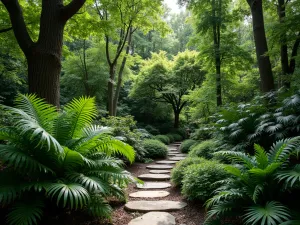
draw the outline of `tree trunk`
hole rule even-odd
[[[288,54],[287,37],[286,33],[285,33],[281,35],[280,40],[280,51],[281,61],[281,65],[283,80],[283,84],[286,88],[290,88],[289,74],[289,63]],[[282,25],[284,22],[284,20],[286,16],[285,8],[286,10],[285,4],[285,0],[278,0],[277,12],[278,12],[279,21]]]
[[[254,38],[256,49],[256,53],[258,64],[261,81],[261,90],[264,92],[268,92],[274,90],[274,82],[271,64],[270,59],[268,55],[264,55],[268,53],[268,49],[264,25],[264,18],[263,13],[262,0],[247,0],[248,3],[251,9],[253,26],[253,30]]]
[[[40,29],[38,41],[35,44],[30,37],[24,19],[21,7],[18,0],[1,0],[9,14],[14,34],[21,49],[26,57],[28,65],[28,74],[29,92],[34,93],[43,98],[48,102],[59,107],[60,89],[60,84],[61,60],[63,41],[63,33],[65,24],[82,6],[85,2],[85,0],[74,0],[64,7],[63,0],[43,0],[40,21]]]
[[[118,76],[118,80],[115,93],[114,95],[113,106],[113,115],[116,116],[117,114],[117,109],[120,92],[122,84],[123,78],[123,74],[127,60],[128,55],[130,50],[130,47],[132,39],[132,28],[130,28],[130,32],[128,36],[128,42],[125,55],[123,58],[121,66],[119,72]]]
[[[174,112],[174,118],[175,116],[174,121],[174,128],[179,128],[180,123],[179,119],[180,115],[180,111],[179,113],[176,109]]]
[[[114,98],[114,82],[115,78],[116,66],[115,64],[111,64],[109,69],[109,73],[110,77],[108,83],[108,108],[109,116],[114,116],[113,104]]]

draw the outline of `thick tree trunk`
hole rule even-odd
[[[63,42],[63,34],[65,23],[61,18],[61,12],[62,0],[58,1],[43,1],[43,6],[40,21],[40,32],[38,42],[33,45],[29,54],[26,54],[28,65],[28,70],[29,90],[31,93],[35,93],[39,96],[46,99],[50,103],[59,107],[60,91],[61,58]]]
[[[265,55],[268,53],[268,49],[264,25],[264,18],[263,13],[262,0],[247,0],[248,3],[251,9],[253,26],[254,41],[255,41],[257,61],[258,61],[259,70],[261,81],[261,90],[264,92],[268,92],[274,90],[274,81],[271,64],[270,59],[268,55]]]
[[[65,24],[82,6],[86,0],[74,0],[64,7],[63,0],[42,0],[42,10],[40,20],[40,29],[38,41],[35,44],[31,39],[25,23],[21,7],[18,0],[1,0],[9,14],[14,34],[21,49],[27,58],[28,66],[29,91],[36,94],[40,97],[44,98],[50,103],[59,107],[60,90],[59,83],[61,68],[61,60],[63,41],[63,33]]]

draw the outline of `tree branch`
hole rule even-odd
[[[33,42],[29,35],[24,19],[23,15],[22,10],[18,1],[19,0],[1,0],[7,10],[9,14],[12,26],[13,31],[19,45],[25,55],[27,55],[30,48],[33,43]]]
[[[84,4],[87,1],[85,0],[72,0],[70,3],[62,8],[61,17],[62,15],[63,20],[67,21],[68,20],[75,14],[77,13]]]
[[[14,29],[12,28],[14,27],[8,27],[10,28],[5,28],[0,30],[0,33],[4,33],[9,31]]]

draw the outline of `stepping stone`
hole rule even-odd
[[[187,204],[183,202],[175,201],[130,201],[132,202],[128,202],[125,206],[125,209],[129,211],[149,212],[152,211],[174,211],[179,210],[187,206]]]
[[[179,161],[182,160],[183,160],[187,157],[171,157],[173,158],[169,158],[169,160]]]
[[[139,198],[154,198],[165,197],[169,195],[170,195],[170,193],[166,191],[140,191],[138,192],[132,193],[129,195],[130,197]]]
[[[174,164],[178,162],[176,161],[165,160],[161,161],[156,161],[156,164]]]
[[[164,212],[149,212],[140,217],[138,217],[130,221],[128,225],[176,225],[175,218],[175,217],[168,213]]]
[[[171,184],[170,183],[156,182],[144,182],[144,184],[137,184],[137,188],[142,189],[163,189],[171,187]]]
[[[162,170],[171,169],[174,167],[170,165],[150,165],[145,168],[149,169]]]
[[[157,181],[169,180],[170,179],[170,175],[162,174],[141,174],[143,175],[139,175],[138,178],[142,180],[146,180]]]
[[[167,174],[171,172],[170,170],[150,170],[149,173],[156,174]]]

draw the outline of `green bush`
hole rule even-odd
[[[217,144],[215,140],[213,139],[209,139],[211,140],[204,141],[200,143],[195,145],[190,149],[189,156],[194,157],[202,157],[208,159],[212,159],[213,157],[213,153],[214,153],[217,146]]]
[[[172,134],[166,134],[166,137],[167,135],[170,141],[170,143],[176,142],[175,141],[175,140]]]
[[[190,139],[183,141],[179,148],[179,150],[183,153],[187,153],[189,152],[191,147],[197,143],[197,141]]]
[[[167,145],[170,144],[170,140],[168,136],[164,135],[157,135],[153,138],[157,140],[158,140]]]
[[[147,139],[143,141],[143,143],[144,147],[147,152],[145,156],[145,157],[153,159],[160,158],[164,158],[167,156],[168,150],[167,146],[160,141],[159,140]]]
[[[84,97],[73,100],[65,106],[62,111],[58,111],[56,107],[48,104],[34,95],[20,95],[16,100],[16,108],[5,107],[11,114],[13,126],[8,126],[0,129],[0,141],[5,141],[6,145],[0,143],[0,160],[3,165],[0,174],[0,208],[9,207],[7,218],[7,224],[11,225],[30,224],[36,224],[41,219],[44,209],[51,206],[73,210],[86,209],[91,215],[99,217],[104,216],[109,218],[112,210],[106,199],[112,196],[122,200],[126,199],[122,187],[135,179],[122,168],[123,161],[115,158],[116,155],[125,157],[130,162],[134,161],[135,153],[132,147],[112,137],[107,133],[109,129],[91,124],[97,114],[95,98],[88,98]]]
[[[204,161],[205,161],[205,159],[197,157],[193,158],[189,157],[177,163],[175,167],[172,169],[171,174],[171,181],[177,186],[183,185],[182,184],[182,182],[184,174],[185,169],[190,165],[194,164],[198,164]]]
[[[174,141],[179,142],[177,141],[182,141],[183,139],[183,138],[180,134],[174,133],[170,134],[173,136],[174,140]]]
[[[182,194],[190,200],[198,200],[205,201],[212,197],[214,192],[220,185],[215,183],[224,179],[230,175],[224,170],[224,165],[217,161],[204,161],[199,164],[195,164],[191,165],[186,168],[182,182]]]
[[[154,135],[158,135],[159,134],[159,130],[156,128],[150,125],[148,125],[144,128],[151,134]]]

